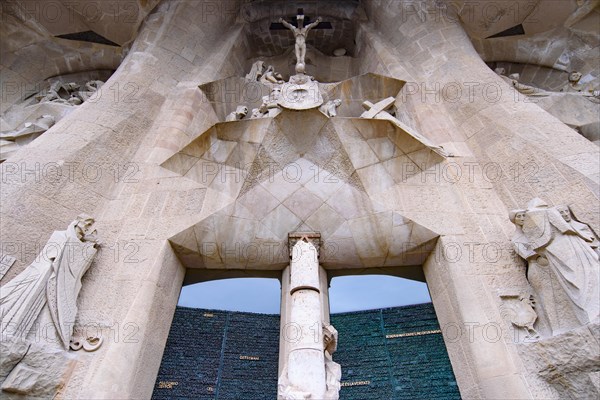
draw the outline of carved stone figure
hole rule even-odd
[[[512,86],[519,92],[528,96],[545,96],[549,94],[545,91],[539,88],[521,83],[517,81],[519,80],[512,80]]]
[[[285,83],[281,74],[274,71],[274,67],[270,64],[262,75],[259,80],[261,83],[268,84],[280,84]]]
[[[540,336],[534,327],[534,323],[539,319],[535,309],[535,302],[532,295],[527,295],[519,294],[517,295],[501,295],[500,297],[506,302],[503,308],[508,311],[508,318],[514,326],[525,330],[526,334],[525,340],[528,341],[540,339]]]
[[[84,102],[89,100],[93,96],[97,94],[104,84],[104,82],[100,80],[90,80],[85,83],[85,89],[79,90],[77,96]]]
[[[13,140],[20,137],[36,134],[40,134],[44,132],[54,125],[56,119],[51,115],[42,115],[33,122],[26,122],[22,128],[18,130],[14,131],[4,132],[0,132],[0,138],[7,140]]]
[[[53,82],[55,83],[51,84],[49,89],[45,92],[38,93],[35,97],[36,100],[41,103],[55,100],[60,99],[62,100],[58,93],[58,91],[61,87],[61,83],[59,82]]]
[[[278,115],[281,111],[278,102],[280,101],[281,93],[281,89],[278,87],[274,87],[268,96],[262,96],[262,102],[260,106],[256,115],[259,115],[259,117],[274,117]]]
[[[575,71],[574,71],[569,74],[568,78],[568,82],[561,90],[561,92],[582,92],[583,88],[583,85],[579,83],[582,77],[582,73]]]
[[[295,74],[297,75],[292,75],[289,80],[289,83],[295,85],[301,85],[310,84],[310,83],[315,81],[314,77],[309,75],[303,74]]]
[[[226,122],[237,121],[241,120],[246,116],[248,112],[248,108],[245,106],[237,106],[236,110],[230,113],[226,118]]]
[[[75,106],[79,105],[83,103],[82,99],[80,98],[78,94],[74,93],[72,93],[68,99],[67,98],[66,103],[70,105]]]
[[[590,236],[582,235],[576,228],[563,218],[557,208],[551,208],[538,198],[529,203],[526,211],[516,210],[511,213],[511,219],[518,227],[512,242],[517,253],[530,262],[528,276],[534,272],[539,272],[537,279],[530,280],[532,286],[538,293],[554,334],[562,332],[597,319],[599,314],[598,295],[599,272],[598,263],[598,256],[589,245]]]
[[[559,212],[563,218],[577,233],[583,239],[588,242],[590,246],[594,251],[598,252],[599,243],[598,239],[591,229],[588,225],[580,222],[573,219],[569,207],[563,205],[555,207]]]
[[[250,119],[262,118],[266,116],[266,114],[262,112],[261,112],[259,108],[253,108],[251,114]],[[265,107],[266,109],[266,104]]]
[[[588,92],[583,95],[590,101],[596,104],[600,104],[600,90],[595,89],[590,91]]]
[[[333,99],[335,100],[330,100],[319,108],[319,110],[329,117],[333,117],[337,116],[337,109],[341,104],[341,99]]]
[[[251,81],[257,81],[262,77],[264,68],[264,61],[259,60],[253,63],[250,72],[244,77],[247,79]]]
[[[82,285],[81,279],[90,266],[97,251],[98,242],[96,231],[92,229],[93,218],[81,214],[68,227],[66,231],[55,231],[37,258],[26,269],[0,289],[1,342],[2,354],[0,361],[0,386],[3,392],[16,393],[37,398],[54,398],[57,392],[64,384],[75,363],[74,357],[68,352],[69,348],[74,349],[74,345],[73,328],[77,312],[77,298]],[[102,338],[88,337],[81,347],[88,351],[95,351],[102,343]],[[40,343],[36,331],[32,329],[35,323],[40,328],[44,341]],[[47,331],[47,327],[54,327],[55,338]]]
[[[519,209],[510,211],[509,216],[510,221],[516,226],[516,230],[514,234],[512,239],[513,247],[516,253],[524,259],[528,261],[535,260],[539,259],[539,255],[533,251],[527,237],[524,233],[522,229],[525,219],[526,210]]]
[[[0,162],[4,161],[14,153],[21,147],[31,142],[53,126],[55,123],[55,118],[51,115],[42,115],[33,122],[26,122],[23,127],[17,130],[5,132],[0,132]]]
[[[48,102],[77,106],[81,104],[88,99],[101,88],[104,82],[99,80],[91,80],[87,82],[86,81],[84,90],[78,83],[72,82],[68,83],[54,82],[47,91],[38,94],[34,97],[39,103]]]
[[[80,89],[80,85],[74,82],[69,82],[71,83],[60,84],[56,93],[59,96],[50,101],[57,102],[62,104],[75,105],[79,105],[83,102],[79,99],[77,91]]]
[[[522,230],[526,219],[525,215],[528,210],[512,210],[509,215],[510,220],[515,224],[516,230],[512,240],[514,249],[517,254],[528,262],[526,275],[527,279],[535,293],[541,308],[537,310],[538,314],[546,319],[551,328],[552,332],[559,332],[568,330],[579,325],[579,321],[573,311],[568,298],[560,286],[557,278],[548,265],[547,259],[539,254],[533,249],[529,239]]]
[[[95,92],[101,88],[104,84],[104,82],[100,80],[93,80],[86,82],[85,86],[87,91],[91,92]]]
[[[326,378],[326,390],[325,399],[330,400],[339,400],[339,393],[341,386],[341,377],[342,373],[340,364],[333,361],[332,354],[337,350],[338,332],[332,325],[324,325],[323,328],[324,356],[325,360]]]
[[[504,75],[505,71],[504,68],[496,68],[495,72],[506,82],[513,87],[519,92],[528,96],[546,96],[550,94],[544,90],[536,87],[524,84],[519,82],[520,77],[520,73],[514,73],[509,75],[508,77]]]
[[[282,18],[279,19],[279,22],[292,31],[295,37],[295,45],[296,65],[295,69],[297,73],[301,74],[305,72],[306,39],[309,30],[317,26],[322,20],[319,16],[316,21],[304,27],[303,25],[304,19],[304,15],[300,15],[297,15],[298,27],[296,27],[286,21]]]
[[[55,231],[39,256],[23,271],[2,288],[0,296],[0,313],[2,324],[2,334],[25,338],[42,312],[48,312],[57,334],[58,340],[63,349],[68,350],[77,311],[76,301],[81,287],[81,278],[90,266],[97,251],[96,231],[91,229],[94,219],[82,214],[68,226],[67,231]]]

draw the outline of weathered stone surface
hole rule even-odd
[[[25,395],[31,393],[33,394],[36,384],[40,379],[40,373],[21,364],[19,364],[13,369],[8,377],[4,381],[1,386],[1,389],[6,392],[10,392]]]
[[[592,381],[600,369],[600,345],[599,324],[596,322],[556,336],[533,343],[521,344],[519,350],[523,357],[528,360],[527,367],[537,373],[556,388],[563,398],[582,399],[596,399],[600,394],[599,388]]]
[[[5,380],[8,375],[23,358],[29,349],[30,343],[23,340],[11,337],[7,337],[0,341],[0,353],[2,356],[0,360],[0,382]]]
[[[13,397],[7,394],[12,393],[26,396],[14,398],[45,398],[54,397],[59,390],[62,389],[68,380],[76,364],[75,357],[65,351],[40,344],[32,343],[27,353],[17,366],[15,366],[7,377],[2,383],[1,387],[4,395],[11,399]]]

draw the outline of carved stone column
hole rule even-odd
[[[320,238],[320,234],[290,234],[289,241],[291,252],[291,258],[290,267],[284,271],[283,282],[281,327],[282,333],[281,359],[278,398],[282,399],[293,398],[309,398],[323,399],[327,390],[323,336],[323,317],[324,313],[321,294],[321,283],[328,281],[321,278],[320,267],[318,261],[318,249]]]

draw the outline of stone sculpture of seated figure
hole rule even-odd
[[[564,85],[564,87],[559,91],[564,92],[582,92],[583,90],[583,85],[579,83],[582,77],[582,73],[575,71],[574,71],[569,74],[568,79],[568,83]]]
[[[333,117],[337,116],[337,109],[341,104],[341,99],[333,99],[335,100],[330,100],[319,108],[319,110],[329,117]]]
[[[249,109],[245,106],[241,105],[242,106],[237,106],[236,110],[227,115],[226,120],[226,122],[238,121],[243,119],[247,114]]]
[[[262,75],[259,79],[261,83],[269,84],[267,83],[276,84],[280,84],[285,83],[281,74],[274,71],[274,67],[271,65],[269,65],[265,72]]]

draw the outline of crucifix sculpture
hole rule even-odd
[[[297,16],[297,20],[298,28],[281,18],[280,17],[279,22],[292,31],[295,37],[295,43],[296,65],[295,69],[296,73],[303,74],[305,71],[306,40],[306,38],[309,30],[317,26],[322,20],[319,16],[316,21],[304,27],[303,25],[305,17],[302,10],[300,9]]]

